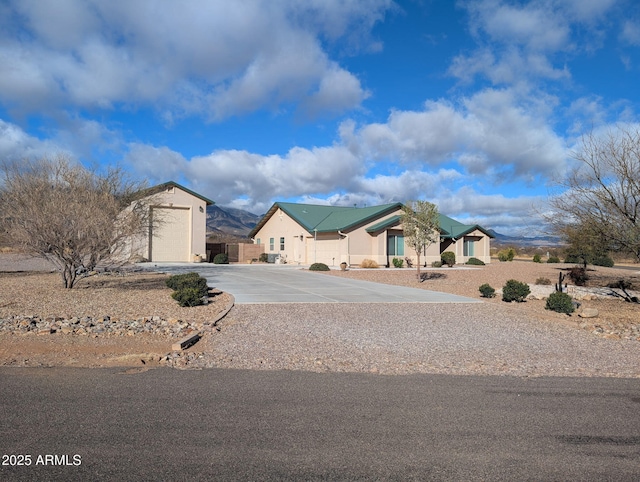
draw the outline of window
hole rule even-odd
[[[269,247],[270,245],[269,249],[270,251],[274,251],[274,238],[270,238],[269,243]]]
[[[390,235],[388,238],[388,255],[393,256],[404,256],[404,236],[398,235]]]
[[[284,237],[280,237],[280,251],[284,251],[285,249],[285,239]]]
[[[465,256],[469,256],[473,257],[475,254],[475,241],[473,240],[464,240],[463,249],[463,255]]]
[[[261,239],[259,238],[256,239],[256,244],[259,245],[261,244]]]

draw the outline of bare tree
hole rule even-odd
[[[591,133],[582,137],[581,148],[572,155],[579,165],[558,185],[563,192],[550,198],[550,203],[556,214],[547,218],[561,231],[566,226],[588,226],[591,233],[605,240],[612,250],[633,255],[636,261],[640,261],[640,127],[621,126],[601,136]]]
[[[421,264],[420,259],[423,252],[432,244],[437,241],[440,235],[439,230],[439,218],[438,209],[436,205],[426,201],[409,201],[403,207],[403,213],[401,217],[403,228],[405,244],[414,249],[417,257],[417,278],[420,283],[421,279],[420,266]]]
[[[60,273],[66,288],[72,288],[77,280],[96,268],[98,264],[112,263],[122,259],[122,250],[134,235],[148,235],[150,218],[147,198],[141,184],[130,181],[121,169],[113,168],[101,174],[74,163],[63,157],[52,160],[26,161],[22,163],[2,166],[3,178],[0,185],[0,223],[12,241],[26,252],[44,258],[53,264]]]

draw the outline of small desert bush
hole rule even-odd
[[[330,271],[330,269],[326,264],[322,263],[313,263],[309,268],[310,271]]]
[[[556,312],[561,313],[570,314],[574,312],[575,308],[572,301],[571,297],[566,293],[556,291],[551,294],[548,298],[546,302],[545,308]]]
[[[485,283],[479,287],[479,291],[480,291],[482,297],[489,298],[493,298],[495,295],[495,289],[488,284],[489,283]]]
[[[446,251],[441,254],[441,260],[443,265],[445,264],[451,267],[456,264],[456,260],[455,253],[451,251]]]
[[[175,291],[178,291],[185,288],[196,288],[202,290],[204,295],[207,291],[207,283],[206,279],[201,277],[198,273],[194,272],[187,273],[170,276],[165,282],[166,286]]]
[[[515,256],[516,252],[514,248],[507,248],[509,249],[505,249],[498,252],[498,257],[499,261],[504,262],[509,261],[513,261],[513,260]]]
[[[538,285],[550,285],[552,284],[551,280],[545,277],[540,277],[536,279],[535,284]]]
[[[519,302],[523,302],[530,293],[530,289],[528,284],[512,279],[507,281],[503,288],[503,293],[502,297],[503,301],[509,302],[514,301]]]
[[[485,263],[479,259],[474,257],[470,257],[466,263],[466,264],[471,265],[485,265]]]
[[[395,258],[395,256],[392,260],[392,264],[397,268],[402,268],[404,264],[404,260],[400,258]]]
[[[542,261],[540,254],[535,254],[533,257],[533,262],[536,263],[541,263]]]
[[[560,261],[559,257],[555,256],[550,256],[547,261],[547,263],[560,263]]]
[[[258,261],[261,262],[265,263],[268,262],[268,254],[266,253],[261,253],[259,256]]]
[[[229,264],[229,259],[227,254],[225,253],[219,253],[214,257],[213,262],[215,264]]]
[[[574,267],[569,270],[569,276],[570,278],[576,286],[584,286],[589,278],[586,271],[583,267]]]
[[[614,265],[614,261],[611,257],[607,256],[597,256],[599,257],[595,257],[593,261],[593,265],[597,266],[608,267],[613,267]]]
[[[176,300],[181,307],[191,307],[201,305],[203,302],[203,296],[198,288],[188,287],[173,292],[171,296],[175,300]]]
[[[442,261],[433,261],[431,264],[431,266],[435,268],[439,268],[442,267],[443,264]]]
[[[170,276],[166,281],[166,285],[174,291],[171,296],[183,307],[189,307],[203,304],[203,298],[208,294],[208,289],[207,280],[194,272]]]
[[[360,267],[369,269],[372,268],[379,268],[379,267],[378,263],[373,260],[369,259],[365,259],[360,263]]]

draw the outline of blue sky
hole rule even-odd
[[[435,202],[443,214],[507,234],[539,234],[541,225],[538,215],[551,188],[572,165],[571,152],[578,148],[582,133],[605,131],[620,123],[637,125],[640,97],[640,5],[634,0],[553,0],[523,1],[383,0],[155,1],[139,0],[1,0],[0,11],[0,160],[15,160],[66,155],[87,165],[122,165],[135,177],[154,184],[174,179],[220,204],[263,214],[275,200],[358,206],[419,199]]]

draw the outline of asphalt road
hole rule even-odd
[[[247,265],[237,264],[224,265],[184,263],[154,263],[155,269],[172,274],[195,271],[208,280],[208,285],[234,295],[236,304],[273,303],[369,303],[374,302],[397,303],[479,303],[479,300],[446,293],[337,277],[325,276],[304,270],[297,266],[266,264]]]
[[[108,369],[64,369],[0,368],[0,450],[2,457],[0,480],[463,480],[538,480],[625,481],[640,480],[640,379],[401,376],[222,370],[181,371],[162,368],[143,372]],[[12,466],[21,456],[24,463],[28,454],[31,465]]]

